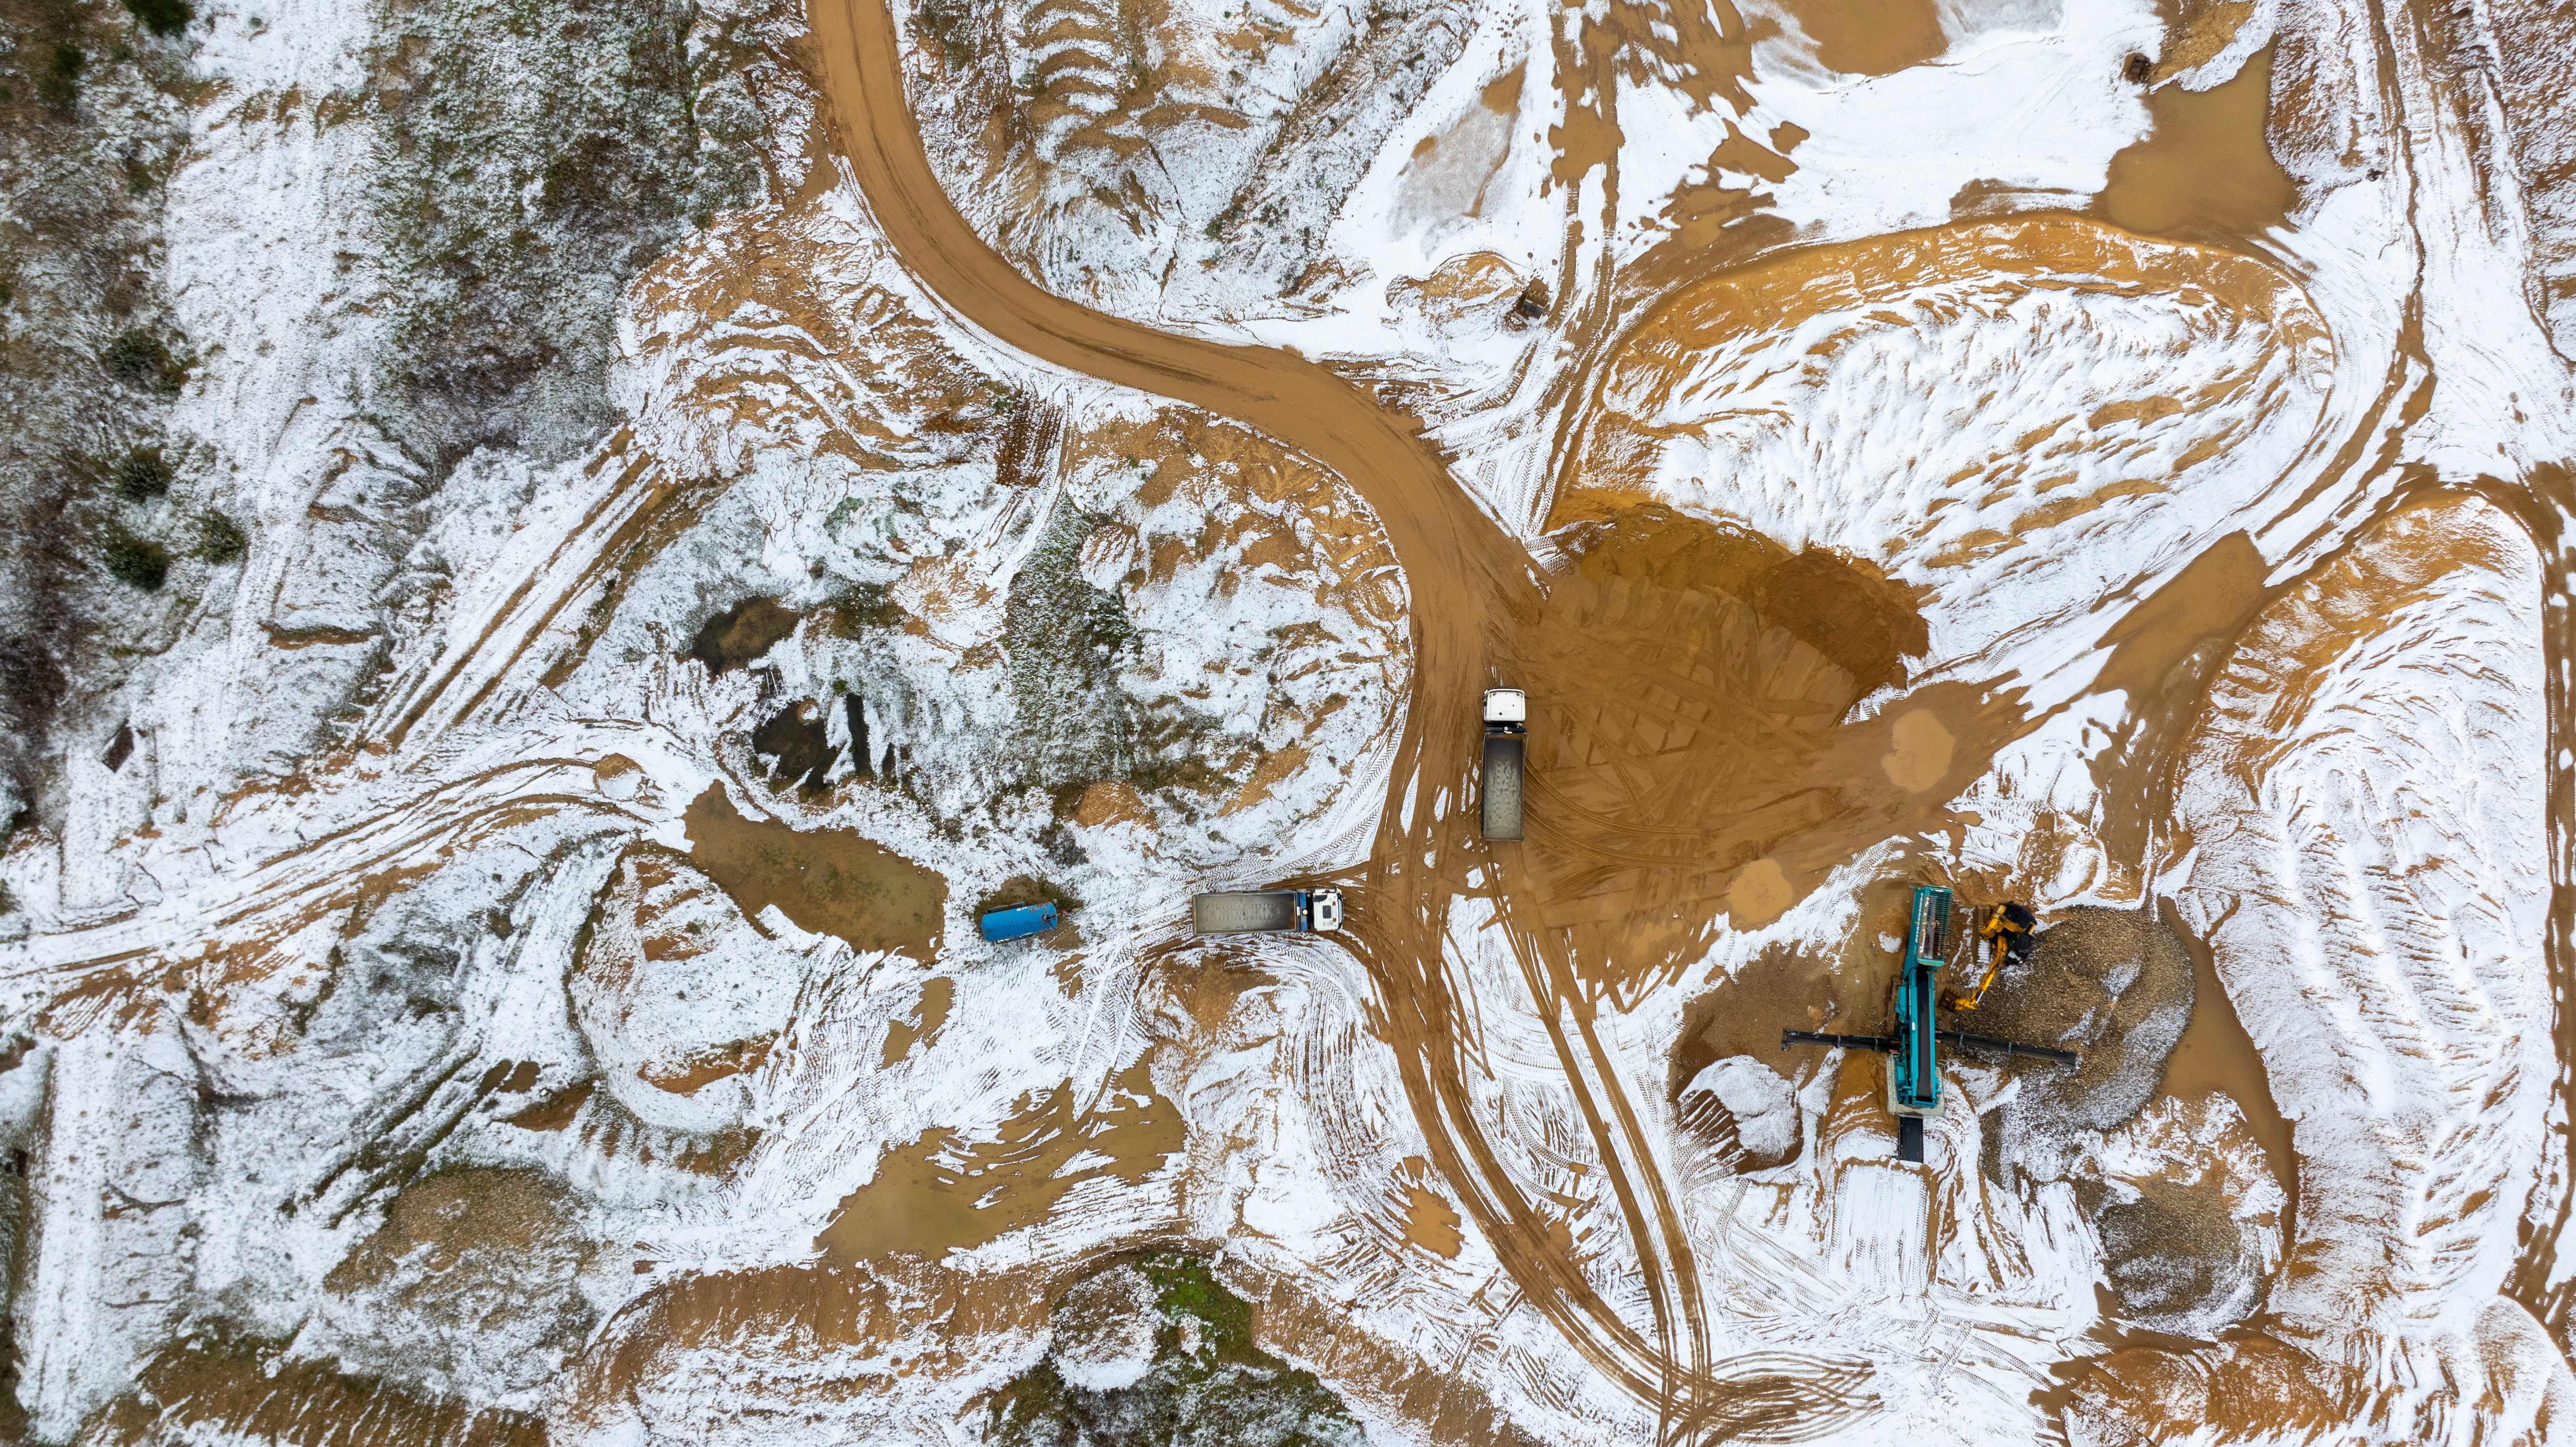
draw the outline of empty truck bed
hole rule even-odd
[[[1301,927],[1296,893],[1289,891],[1206,893],[1192,897],[1194,923],[1197,934],[1295,931]]]

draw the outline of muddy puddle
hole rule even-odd
[[[815,1240],[829,1262],[855,1262],[902,1254],[937,1258],[952,1249],[971,1248],[1046,1218],[1069,1192],[1085,1182],[1108,1176],[1132,1188],[1159,1169],[1183,1144],[1187,1130],[1175,1106],[1154,1093],[1143,1062],[1115,1076],[1097,1108],[1081,1113],[1070,1084],[1027,1095],[990,1140],[971,1140],[949,1128],[935,1128],[887,1153],[872,1180],[842,1201],[839,1212]],[[1105,1157],[1104,1163],[1066,1172],[1066,1164],[1085,1153]]]
[[[1814,44],[1815,61],[1829,70],[1855,75],[1887,75],[1937,58],[1948,48],[1938,8],[1929,0],[1776,0]]]
[[[2170,84],[2153,89],[2145,99],[2154,122],[2150,136],[2113,156],[2107,184],[2096,200],[2097,213],[2118,226],[2143,234],[2214,239],[2251,238],[2281,224],[2297,199],[2297,188],[2271,152],[2267,139],[2274,47],[2266,46],[2233,78],[2204,92],[2191,92]]]
[[[721,886],[749,919],[773,904],[801,929],[836,936],[860,951],[897,950],[926,963],[935,959],[943,928],[947,889],[945,878],[849,830],[799,830],[781,822],[747,819],[734,806],[718,783],[694,800],[684,815],[692,861]]]
[[[2118,858],[2146,859],[2151,837],[2170,811],[2169,778],[2174,756],[2203,709],[2209,682],[2267,598],[2268,564],[2242,532],[2220,537],[2164,586],[2127,608],[2099,639],[2112,653],[2090,689],[2097,696],[2121,694],[2127,718],[2117,726],[2116,742],[2098,755],[2092,769],[2104,803],[2096,831],[2104,849]]]
[[[924,982],[917,1007],[910,1016],[890,1021],[881,1059],[881,1067],[890,1069],[908,1057],[914,1049],[934,1044],[953,1007],[955,987],[953,979],[942,976]]]
[[[1396,1200],[1403,1224],[1402,1237],[1407,1245],[1453,1260],[1463,1247],[1462,1218],[1430,1185],[1431,1175],[1428,1162],[1420,1156],[1406,1158],[1398,1173]]]
[[[2167,910],[2167,925],[2191,952],[2198,1008],[2168,1060],[2161,1086],[2163,1094],[2186,1101],[2219,1093],[2234,1101],[2264,1151],[2267,1166],[2291,1205],[2282,1224],[2286,1237],[2295,1224],[2298,1198],[2297,1160],[2291,1124],[2281,1114],[2271,1091],[2267,1069],[2217,976],[2213,955],[2205,943],[2183,931]]]

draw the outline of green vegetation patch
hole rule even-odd
[[[155,35],[167,38],[181,34],[194,17],[193,7],[185,0],[124,0],[125,7],[145,29]]]
[[[175,475],[160,447],[134,447],[114,462],[110,469],[113,486],[118,496],[129,502],[142,502],[163,496],[169,491]]]
[[[1059,515],[1013,581],[1005,611],[1004,649],[1030,768],[1041,788],[1127,775],[1136,766],[1141,722],[1134,703],[1119,685],[1117,674],[1134,656],[1140,635],[1118,595],[1091,585],[1079,571],[1081,544],[1106,518],[1070,512]]]
[[[1177,1253],[1153,1253],[1107,1269],[1141,1274],[1154,1297],[1152,1364],[1132,1384],[1103,1391],[1068,1382],[1053,1353],[996,1393],[988,1402],[988,1440],[1018,1447],[1344,1447],[1366,1441],[1363,1430],[1341,1401],[1314,1376],[1262,1351],[1252,1338],[1250,1305],[1219,1284],[1207,1258]]]
[[[247,539],[241,527],[230,518],[220,513],[207,513],[201,521],[199,539],[196,550],[197,556],[208,564],[221,565],[238,559],[246,551]]]
[[[377,118],[368,199],[394,294],[394,339],[381,361],[408,407],[401,428],[417,452],[446,464],[482,445],[523,446],[554,457],[576,452],[618,420],[604,383],[614,353],[614,310],[624,283],[716,211],[752,201],[764,186],[754,143],[765,128],[739,70],[757,57],[742,21],[712,26],[685,0],[437,0],[418,7],[385,6],[369,84],[350,99]]]
[[[166,581],[170,561],[167,549],[161,543],[120,530],[111,531],[102,546],[102,562],[107,572],[118,581],[146,592],[157,591]]]
[[[77,107],[80,91],[80,77],[85,65],[85,57],[78,47],[69,43],[59,43],[51,47],[47,64],[37,79],[36,94],[41,103],[57,111],[68,112]]]

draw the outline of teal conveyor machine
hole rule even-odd
[[[1799,1043],[1886,1053],[1888,1105],[1899,1121],[1898,1159],[1919,1164],[1924,1160],[1923,1119],[1940,1115],[1943,1106],[1938,1054],[1940,1044],[1989,1050],[2071,1066],[2080,1059],[2075,1053],[1942,1029],[1937,1027],[1935,980],[1946,962],[1953,897],[1945,886],[1915,887],[1895,1000],[1895,1030],[1887,1036],[1853,1036],[1783,1029],[1782,1049]]]
[[[1919,1138],[1921,1116],[1937,1114],[1941,1104],[1935,1035],[1935,978],[1944,963],[1953,894],[1946,888],[1924,886],[1914,889],[1904,958],[1895,1001],[1896,1025],[1902,1046],[1890,1056],[1890,1105],[1901,1117],[1918,1122],[1912,1127]]]

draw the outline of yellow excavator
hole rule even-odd
[[[2036,914],[2027,904],[2008,902],[1988,912],[1975,933],[1987,946],[1985,967],[1973,990],[1951,992],[1942,1004],[1952,1012],[1976,1010],[2006,963],[2024,961],[2036,945]]]

